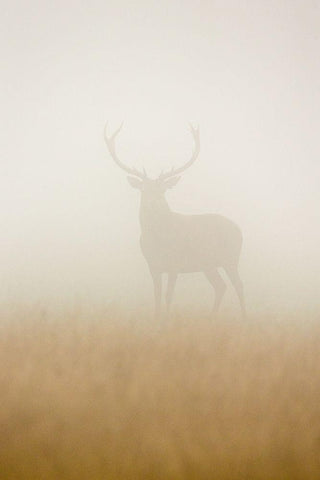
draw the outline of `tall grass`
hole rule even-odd
[[[12,313],[4,312],[0,325],[1,404],[0,413],[0,477],[5,480],[90,479],[94,480],[133,479],[188,479],[302,480],[320,478],[320,325],[307,319],[259,320],[243,323],[225,318],[214,324],[200,318],[176,317],[160,332],[149,319],[124,320],[117,311],[87,315],[71,313],[63,317],[49,318],[40,310],[21,309]]]

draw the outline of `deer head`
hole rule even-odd
[[[190,124],[190,128],[194,141],[194,149],[191,158],[182,166],[178,168],[173,168],[167,172],[161,173],[155,180],[148,177],[145,170],[139,171],[126,165],[118,158],[115,147],[115,140],[122,127],[122,123],[121,126],[110,136],[107,135],[107,124],[104,131],[105,141],[110,154],[116,164],[126,172],[130,174],[128,181],[132,187],[140,190],[143,196],[151,200],[156,200],[157,198],[161,198],[166,190],[175,186],[180,179],[179,175],[190,167],[194,162],[198,156],[200,149],[199,128],[195,128]]]

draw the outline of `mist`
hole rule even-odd
[[[312,1],[250,1],[157,2],[141,0],[133,3],[125,1],[92,1],[89,6],[78,2],[6,2],[3,6],[1,37],[2,74],[0,215],[2,228],[0,257],[1,263],[1,300],[19,300],[57,305],[73,302],[119,305],[129,310],[143,308],[151,312],[153,299],[151,277],[139,246],[139,192],[131,188],[124,173],[112,160],[103,139],[105,122],[112,131],[125,121],[117,142],[119,157],[130,167],[145,168],[152,177],[186,162],[193,150],[188,121],[200,126],[200,155],[173,190],[168,191],[166,197],[172,210],[185,214],[218,213],[231,219],[241,228],[244,240],[240,263],[249,312],[319,311],[318,289],[320,277],[319,170],[320,147],[318,131],[320,106],[319,25],[319,3]],[[179,275],[173,309],[209,309],[213,299],[211,288],[202,274]],[[228,289],[222,308],[236,314],[238,306],[232,288]]]

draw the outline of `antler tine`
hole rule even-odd
[[[146,178],[146,174],[138,171],[137,169],[128,167],[123,163],[121,162],[116,153],[115,148],[115,139],[118,134],[123,126],[123,121],[121,124],[115,132],[109,137],[107,134],[107,123],[105,124],[104,133],[104,138],[110,154],[116,164],[125,171],[130,174],[142,179]]]
[[[183,166],[176,169],[174,167],[168,172],[160,175],[159,178],[164,179],[166,179],[181,173],[190,167],[194,162],[198,156],[200,151],[199,127],[199,126],[196,128],[189,122],[191,132],[195,143],[193,152],[190,160],[184,165]]]
[[[104,134],[105,140],[109,146],[110,143],[113,144],[116,137],[122,128],[124,122],[122,122],[120,126],[115,131],[112,135],[108,137],[107,132],[107,130],[108,122],[106,122],[104,130]]]
[[[192,131],[198,131],[199,129],[199,125],[196,127],[193,126],[192,122],[188,121],[190,122],[188,122],[190,127]]]
[[[123,125],[124,122],[122,122],[118,128],[113,134],[111,137],[112,140],[114,141],[114,140],[120,131],[122,129]]]
[[[190,131],[193,132],[195,131],[195,129],[191,122],[187,122],[189,123]]]

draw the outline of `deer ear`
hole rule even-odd
[[[127,177],[128,180],[130,184],[133,188],[140,189],[141,191],[142,185],[142,181],[135,177]]]
[[[173,177],[167,180],[164,184],[165,189],[168,189],[173,187],[177,184],[181,177],[179,176],[177,177]]]

